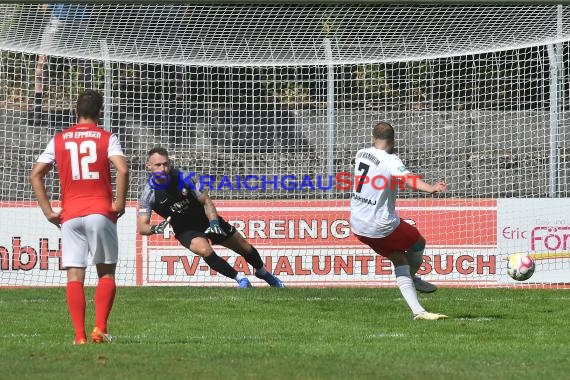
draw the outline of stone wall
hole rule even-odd
[[[430,182],[444,178],[450,185],[449,197],[544,197],[548,195],[549,164],[549,111],[462,111],[434,112],[426,110],[383,113],[375,110],[337,110],[335,114],[334,137],[334,173],[353,170],[353,159],[357,150],[370,144],[372,126],[381,119],[392,123],[396,130],[398,154],[411,170]],[[195,118],[187,125],[162,124],[158,122],[143,122],[129,115],[113,130],[119,134],[128,155],[132,171],[132,188],[130,196],[134,200],[147,177],[144,165],[146,151],[157,144],[169,148],[178,167],[204,174],[236,176],[251,174],[312,176],[327,175],[327,116],[325,110],[294,111],[280,123],[272,123],[270,119],[262,124],[237,125],[221,120],[219,111]],[[29,125],[26,112],[0,110],[0,150],[3,200],[29,200],[33,196],[26,177],[34,160],[46,145],[55,130],[61,129],[63,125]],[[317,199],[330,197],[347,198],[348,192],[322,192],[307,189],[300,191],[217,191],[215,197],[236,199],[285,198]],[[570,196],[570,113],[561,115],[560,138],[560,196]],[[48,185],[52,191],[57,191],[57,182],[50,179]],[[409,191],[401,193],[401,197],[416,197],[417,193]]]

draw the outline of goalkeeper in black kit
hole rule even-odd
[[[182,245],[201,257],[214,271],[237,281],[239,289],[251,287],[251,283],[243,274],[238,272],[214,252],[211,244],[219,244],[243,256],[248,263],[253,266],[255,276],[266,281],[271,287],[284,288],[283,283],[275,276],[267,271],[258,251],[232,226],[217,214],[216,208],[207,191],[202,192],[181,181],[179,170],[171,167],[167,150],[161,147],[155,147],[148,152],[146,167],[152,173],[139,199],[137,222],[137,232],[143,235],[162,234],[169,223],[172,227],[176,238]],[[150,225],[152,210],[166,219],[158,225]]]

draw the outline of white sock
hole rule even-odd
[[[235,278],[235,280],[238,282],[242,279],[246,277],[242,274],[244,273],[238,272]]]
[[[410,265],[402,265],[395,268],[396,281],[401,293],[414,315],[420,314],[426,310],[421,306],[419,302],[414,284],[410,274]]]

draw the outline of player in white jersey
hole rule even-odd
[[[393,152],[394,144],[394,128],[386,122],[380,122],[373,128],[373,146],[358,151],[355,158],[354,183],[352,191],[350,220],[352,232],[359,240],[373,249],[376,253],[389,259],[393,264],[398,287],[416,319],[433,320],[446,318],[445,315],[427,312],[419,303],[416,290],[427,293],[437,291],[436,286],[420,279],[416,274],[422,264],[425,240],[416,228],[398,217],[395,207],[395,203],[398,190],[406,185],[412,189],[430,193],[441,192],[447,190],[447,184],[441,181],[431,185],[421,180],[419,176],[413,175]]]

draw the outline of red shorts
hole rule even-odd
[[[417,242],[421,235],[416,228],[400,218],[400,224],[390,235],[382,238],[374,238],[362,236],[355,234],[358,240],[372,248],[377,254],[387,257],[396,252],[406,252]]]

